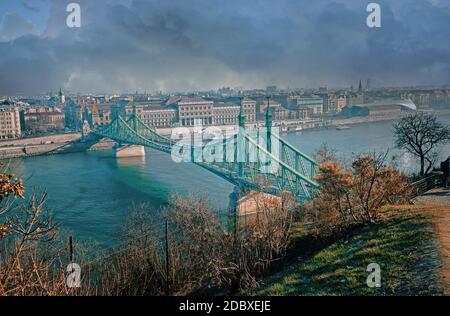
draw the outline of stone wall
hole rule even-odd
[[[68,134],[51,135],[39,137],[26,138],[0,141],[0,147],[12,146],[31,145],[35,145],[51,141],[55,143],[62,143],[75,140],[81,137],[81,133],[72,133]]]

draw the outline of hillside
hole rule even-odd
[[[443,275],[444,268],[442,268],[443,250],[439,233],[443,231],[438,229],[437,223],[443,221],[436,216],[450,215],[450,208],[435,206],[405,206],[388,208],[382,211],[382,218],[378,224],[364,228],[307,257],[298,257],[282,271],[264,280],[260,288],[248,294],[265,295],[442,295],[446,290]],[[369,274],[366,270],[369,263],[378,263],[381,268],[381,288],[369,288],[365,282]]]

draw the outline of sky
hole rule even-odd
[[[381,5],[381,28],[369,28],[366,24],[368,1],[359,0],[94,0],[0,0],[0,95],[35,94],[62,89],[76,93],[103,93],[210,90],[226,86],[248,89],[275,85],[286,88],[347,87],[370,78],[373,86],[441,85],[450,83],[450,0],[371,0]],[[77,2],[81,8],[81,28],[68,28],[66,6],[71,2]]]

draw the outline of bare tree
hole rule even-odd
[[[420,159],[420,176],[424,176],[431,170],[436,158],[436,148],[450,139],[450,131],[449,127],[439,122],[436,116],[432,114],[420,112],[403,118],[401,120],[394,124],[395,141],[398,148],[404,149]]]

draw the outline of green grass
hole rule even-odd
[[[290,262],[284,270],[264,280],[261,287],[254,291],[245,293],[252,295],[426,295],[441,294],[441,289],[438,285],[437,269],[440,263],[439,256],[430,217],[411,211],[405,209],[384,211],[385,220],[375,225],[364,228],[353,235],[338,241],[306,258],[299,257],[294,262]],[[369,274],[366,270],[369,263],[378,263],[381,268],[381,288],[369,288],[365,282]]]

